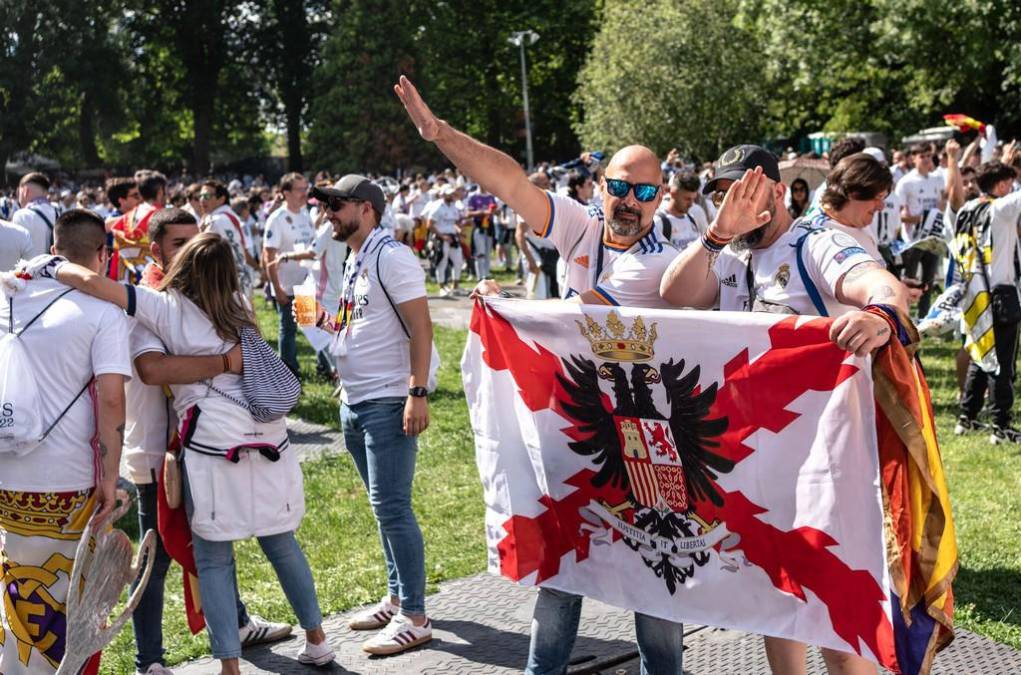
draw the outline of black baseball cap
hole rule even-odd
[[[703,189],[703,194],[713,193],[719,180],[739,180],[747,170],[751,170],[761,166],[766,177],[776,182],[781,182],[781,177],[777,159],[775,155],[762,147],[755,145],[739,145],[725,151],[716,162],[714,178],[708,181]]]
[[[383,214],[386,208],[386,201],[382,189],[371,180],[363,176],[355,174],[349,174],[342,177],[331,186],[326,188],[313,187],[309,194],[318,200],[325,200],[332,197],[337,197],[342,199],[364,201],[369,202],[377,213]]]

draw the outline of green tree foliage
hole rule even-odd
[[[714,159],[727,144],[759,141],[768,93],[764,86],[764,72],[756,35],[736,24],[737,4],[729,0],[691,0],[681,3],[670,0],[649,0],[641,2],[608,2],[589,57],[578,78],[577,99],[584,108],[584,116],[577,124],[578,133],[588,146],[613,150],[632,143],[644,144],[661,154],[676,146],[682,153],[702,159]]]
[[[1019,128],[1018,85],[1021,81],[1021,51],[1016,47],[1021,33],[1021,6],[1010,0],[984,0],[980,2],[941,0],[742,0],[741,22],[760,36],[771,96],[768,129],[773,135],[790,136],[822,129],[834,131],[875,130],[887,133],[893,141],[926,126],[941,125],[943,113],[962,112],[999,125],[1002,131]]]
[[[310,115],[309,146],[315,162],[333,170],[391,171],[399,167],[434,166],[442,161],[436,151],[419,140],[391,89],[401,73],[411,76],[439,115],[467,132],[524,160],[525,141],[518,48],[507,42],[513,31],[531,29],[541,34],[540,40],[528,49],[530,100],[536,156],[568,159],[577,155],[580,147],[570,124],[578,109],[570,96],[594,29],[595,14],[591,0],[546,1],[538,2],[482,0],[472,3],[361,2],[356,0],[336,3],[334,10],[335,20],[315,79],[317,91]]]

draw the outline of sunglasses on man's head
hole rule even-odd
[[[605,178],[607,190],[612,197],[621,198],[625,198],[633,189],[636,200],[640,202],[649,202],[655,199],[660,186],[649,183],[639,183],[635,184],[619,179]]]

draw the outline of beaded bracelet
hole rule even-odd
[[[710,229],[706,230],[701,239],[701,243],[706,249],[712,253],[719,253],[729,244],[732,238],[724,238],[717,235]]]

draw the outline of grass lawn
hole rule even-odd
[[[952,361],[957,344],[937,340],[927,344],[923,358],[933,394],[958,531],[961,567],[955,586],[957,625],[1021,649],[1021,449],[990,446],[983,435],[953,437],[957,390]],[[421,439],[414,500],[426,542],[427,579],[431,593],[438,582],[481,572],[485,567],[483,509],[459,367],[466,332],[437,327],[436,336],[442,359],[438,390],[431,399],[432,425]],[[385,590],[385,573],[374,522],[363,488],[348,456],[343,455],[304,464],[307,515],[298,535],[314,573],[324,614],[331,614],[377,600]],[[296,621],[270,568],[253,540],[236,546],[241,592],[251,612],[276,620]],[[176,663],[208,653],[206,635],[190,636],[185,626],[179,569],[173,566],[168,580],[164,626],[168,663]],[[299,340],[299,358],[308,383],[295,415],[337,428],[337,401],[331,397],[332,386],[314,381],[315,357],[303,340]],[[135,646],[131,630],[126,628],[105,653],[102,673],[131,673]],[[273,344],[276,336],[276,316],[258,301],[264,334]],[[133,534],[133,522],[120,525]]]

